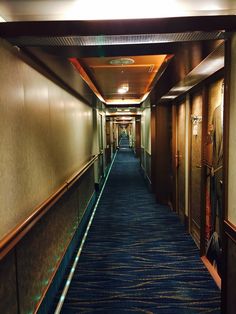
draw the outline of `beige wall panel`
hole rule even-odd
[[[65,171],[65,166],[67,161],[66,156],[65,150],[66,142],[66,136],[67,136],[65,128],[65,107],[63,97],[63,90],[58,91],[58,87],[52,83],[48,91],[49,95],[50,117],[51,141],[53,144],[51,148],[51,158],[53,162],[52,167],[52,179],[54,183],[59,175],[61,181],[57,183],[59,184],[63,183],[68,177]]]
[[[0,41],[0,122],[0,191],[0,215],[5,218],[0,221],[0,239],[32,212],[33,208],[42,202],[60,186],[65,180],[82,166],[91,157],[93,150],[93,125],[92,108],[83,103],[71,95],[22,61],[12,49],[4,41]]]
[[[27,146],[25,152],[27,162],[26,166],[19,175],[26,173],[28,178],[27,187],[23,192],[26,192],[27,198],[31,201],[31,205],[26,209],[26,214],[50,195],[56,188],[52,183],[52,169],[53,161],[51,157],[51,152],[52,146],[50,136],[50,122],[47,80],[41,75],[25,64],[22,64],[20,79],[23,81],[24,89],[24,113],[25,117],[26,133],[24,134],[24,138],[19,138],[19,141],[25,141]],[[21,191],[22,186],[16,184],[15,189]],[[15,210],[17,210],[18,203],[14,204]]]
[[[8,254],[4,260],[0,261],[0,313],[9,314],[16,314],[18,313],[17,306],[17,302],[16,281],[16,277],[14,252],[12,252]]]
[[[24,93],[23,82],[18,80],[21,70],[20,61],[15,56],[4,49],[0,49],[0,99],[0,181],[0,216],[5,218],[0,220],[0,238],[4,235],[17,223],[22,220],[25,214],[25,209],[29,208],[29,203],[27,198],[28,182],[28,176],[26,171],[28,162],[27,157],[27,143],[25,135],[27,134],[24,100]]]

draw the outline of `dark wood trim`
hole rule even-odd
[[[223,127],[224,125],[223,134],[223,153],[224,151],[223,160],[223,200],[222,198],[223,206],[222,205],[223,214],[222,215],[225,220],[228,216],[228,174],[229,168],[228,170],[229,147],[229,125],[230,105],[231,107],[230,100],[230,96],[231,74],[231,41],[229,38],[225,43],[225,62],[224,85],[224,102]],[[227,266],[227,262],[228,242],[227,238],[226,229],[229,233],[230,228],[228,228],[229,224],[224,222],[223,226],[222,245],[222,294],[221,303],[222,313],[227,313],[227,279],[228,273]]]
[[[0,28],[0,36],[4,38],[8,37],[23,36],[65,36],[114,35],[137,34],[170,33],[198,31],[208,31],[221,30],[232,31],[236,30],[236,19],[235,15],[216,15],[214,16],[206,16],[172,17],[164,18],[120,20],[80,21],[39,21],[13,22],[1,23]]]
[[[224,222],[224,230],[226,235],[236,244],[236,227],[228,221],[226,219]]]
[[[101,55],[104,57],[127,56],[127,55],[131,56],[150,55],[156,55],[158,50],[158,54],[172,54],[176,52],[177,47],[181,45],[179,42],[175,43],[171,42],[169,43],[155,43],[157,44],[150,43],[145,44],[119,45],[114,45],[94,46],[96,45],[88,46],[62,46],[58,47],[52,46],[53,47],[45,46],[43,48],[44,51],[52,55],[58,55],[64,58],[68,58],[75,57],[73,58],[94,57],[101,57]]]
[[[172,108],[172,174],[173,178],[172,185],[172,204],[174,211],[178,212],[178,205],[177,186],[177,142],[177,121],[176,123],[177,117],[176,109],[177,105],[173,103]]]
[[[188,158],[188,166],[189,164],[188,171],[189,176],[188,179],[188,204],[184,205],[188,207],[189,229],[189,232],[195,243],[198,246],[195,236],[195,229],[194,227],[195,223],[193,219],[192,218],[192,210],[191,206],[192,198],[192,124],[191,117],[193,104],[193,100],[194,96],[198,94],[199,91],[198,88],[195,92],[189,93],[189,97],[186,98],[186,106],[187,108],[187,103],[189,100],[189,109],[188,130],[186,124],[186,132],[188,132],[188,143],[185,143],[185,145],[188,145],[188,157],[186,154],[185,158]],[[187,186],[185,187],[185,191],[186,193]],[[185,116],[187,114],[186,113],[187,109],[185,112]],[[185,176],[186,174],[186,168],[185,170]]]
[[[188,138],[188,143],[186,143],[188,150],[186,156],[185,154],[185,158],[187,158],[189,162],[188,163],[188,167],[187,172],[190,174],[191,164],[191,148],[192,136],[190,140],[191,132],[191,118],[190,120],[191,112],[192,100],[192,96],[190,93],[189,97],[190,98],[186,97],[186,107],[184,108],[187,108],[187,103],[189,100],[189,116],[188,120],[186,124],[186,133],[187,131],[189,135]],[[190,234],[191,215],[190,204],[190,189],[188,186],[188,204],[185,204],[185,208],[187,205],[188,213],[189,224],[189,229],[187,230]],[[189,175],[188,180],[188,184],[190,184],[191,180],[191,176]],[[186,117],[187,110],[185,111],[185,115]],[[185,170],[185,176],[186,174],[186,168]]]
[[[201,172],[201,211],[200,215],[201,219],[200,234],[200,256],[206,255],[205,254],[205,249],[206,245],[205,241],[206,221],[206,201],[207,173],[207,169],[205,163],[204,165],[205,149],[206,142],[208,123],[208,93],[205,84],[202,90],[202,118],[203,116],[202,123],[202,133],[201,154],[201,167],[202,165]]]
[[[223,68],[221,69],[205,79],[200,82],[185,93],[182,94],[176,98],[175,103],[181,103],[186,97],[186,95],[191,95],[197,93],[200,89],[206,87],[204,86],[208,86],[212,83],[213,83],[219,79],[223,78],[224,76],[225,69]]]
[[[19,224],[14,228],[4,237],[0,241],[0,260],[12,250],[16,245],[32,228],[36,224],[38,220],[42,218],[53,205],[73,186],[83,175],[94,163],[97,159],[99,155],[95,155],[77,172],[73,175],[63,184],[59,187],[57,191],[53,194],[41,204],[35,208],[32,212],[24,221]]]
[[[151,176],[152,186],[155,194],[156,190],[156,106],[151,106]]]

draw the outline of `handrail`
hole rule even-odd
[[[0,240],[0,260],[11,250],[36,223],[40,218],[44,216],[47,212],[61,197],[64,194],[79,180],[82,176],[94,163],[98,158],[99,154],[93,156],[81,169],[74,174],[63,184],[59,187],[60,188],[42,203],[34,208],[33,212],[22,222],[15,227],[7,234]]]

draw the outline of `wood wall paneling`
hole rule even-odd
[[[152,188],[154,192],[156,189],[156,161],[155,163],[156,157],[156,106],[152,106],[151,109],[151,176]]]
[[[171,127],[172,117],[172,111],[171,106],[162,105],[158,105],[156,108],[156,157],[153,163],[155,163],[156,179],[156,185],[155,192],[156,198],[159,203],[166,204],[170,204],[172,197],[172,137],[171,135],[172,131]]]

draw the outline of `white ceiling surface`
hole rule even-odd
[[[27,0],[23,1],[19,0],[0,0],[0,16],[6,21],[30,21],[63,20],[95,20],[118,19],[149,18],[169,17],[190,16],[223,15],[232,15],[236,14],[236,0],[150,0],[129,0],[115,0],[94,0],[90,1],[86,0]]]

